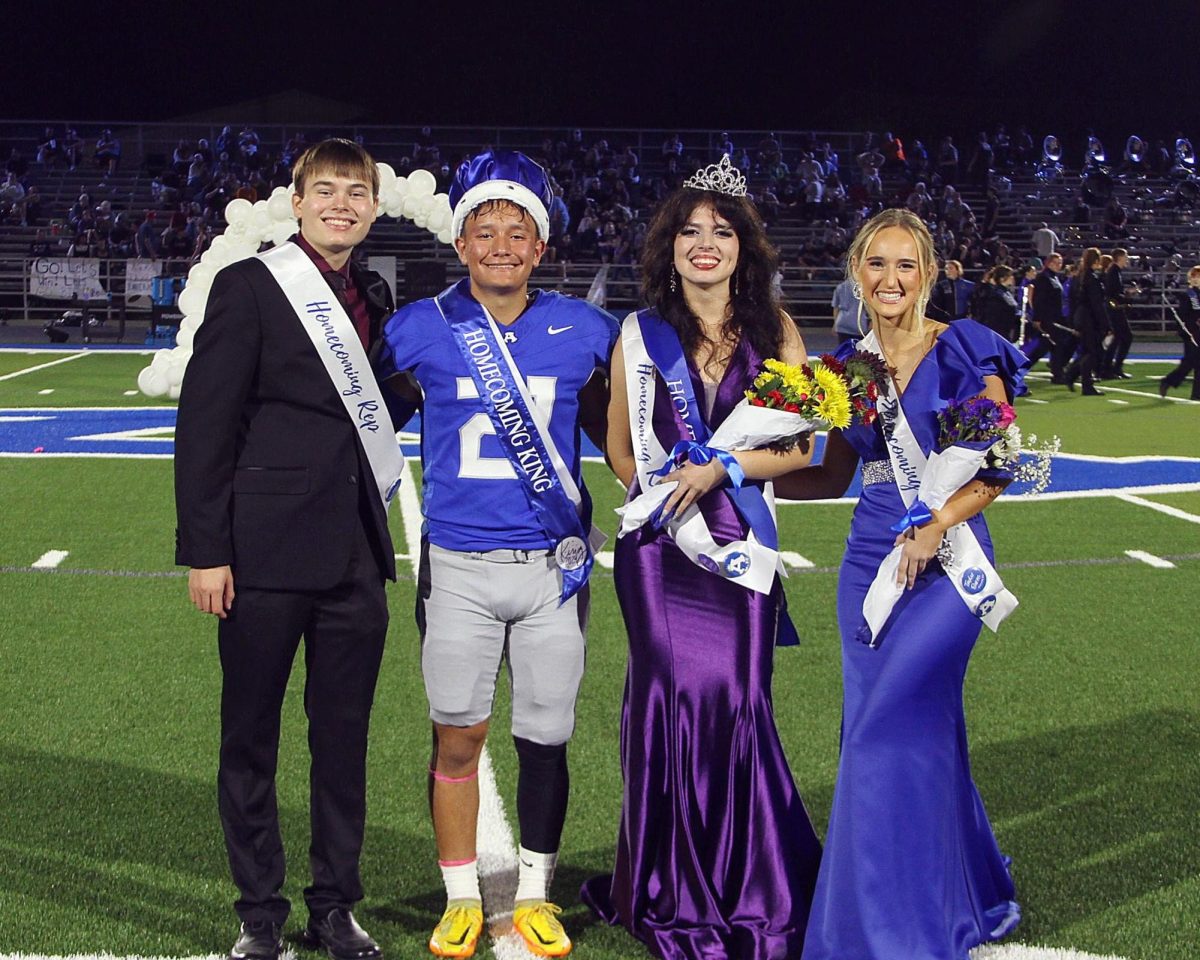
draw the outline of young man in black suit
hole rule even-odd
[[[385,508],[404,466],[367,357],[393,304],[385,281],[349,260],[378,214],[378,169],[366,150],[346,140],[327,140],[310,148],[295,165],[293,208],[301,229],[288,243],[222,269],[213,283],[181,392],[176,433],[177,563],[189,567],[189,596],[197,608],[218,618],[218,642],[223,675],[218,801],[242,924],[230,960],[278,960],[290,904],[281,894],[285,868],[274,786],[281,706],[299,640],[305,638],[305,703],[311,759],[311,884],[303,891],[310,915],[303,939],[339,960],[378,958],[381,950],[350,913],[363,894],[358,868],[365,821],[365,770],[368,724],[388,621],[384,581],[396,577]]]

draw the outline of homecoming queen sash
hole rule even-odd
[[[617,511],[623,520],[618,536],[624,536],[653,518],[678,484],[657,482],[672,468],[676,452],[701,453],[701,458],[715,456],[724,461],[720,432],[711,435],[695,397],[683,350],[673,329],[649,309],[629,314],[622,325],[622,346],[625,365],[630,424],[640,495]],[[777,571],[782,574],[770,483],[761,491],[753,485],[724,489],[751,530],[746,540],[717,545],[697,504],[667,524],[667,529],[681,551],[696,565],[764,595],[772,591]],[[656,372],[661,374],[673,406],[689,437],[670,452],[664,449],[655,434],[652,419],[657,389]],[[727,468],[733,480],[737,461]]]
[[[890,377],[880,391],[877,409],[895,480],[907,512],[895,529],[918,525],[932,518],[929,508],[938,509],[981,467],[984,451],[970,451],[957,447],[926,457],[917,440]],[[1002,620],[1019,604],[1015,596],[1006,589],[968,524],[964,521],[945,531],[952,555],[941,564],[968,609],[995,632]],[[863,612],[870,633],[869,646],[878,646],[880,634],[905,587],[896,582],[902,546],[897,546],[884,558],[864,601]],[[885,359],[873,331],[859,343],[859,348]]]
[[[356,329],[313,261],[297,244],[287,242],[258,255],[280,287],[313,345],[342,401],[369,462],[385,512],[400,484],[405,462],[396,438],[396,431]]]
[[[582,495],[553,440],[547,418],[532,400],[526,383],[486,308],[469,295],[469,278],[465,278],[434,299],[462,355],[504,453],[522,483],[532,509],[555,546],[555,557],[562,576],[560,603],[564,602],[586,583],[593,564],[593,551],[601,546],[605,536],[595,527],[588,536],[580,516],[583,508]]]

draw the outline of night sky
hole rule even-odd
[[[75,5],[32,2],[24,12],[6,14],[0,117],[88,121],[165,120],[296,87],[361,106],[358,122],[412,125],[629,126],[713,129],[893,129],[902,136],[968,133],[1003,122],[1076,138],[1089,126],[1114,145],[1130,133],[1167,138],[1180,129],[1200,142],[1200,4],[1194,0],[1131,0],[1126,4],[1028,0],[1006,3],[692,3],[451,4],[329,4],[318,14],[283,5],[284,16],[247,0],[223,16],[221,4],[127,3],[79,14]]]

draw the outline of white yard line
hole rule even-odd
[[[414,576],[417,572],[420,550],[420,535],[422,520],[420,505],[416,489],[416,483],[411,461],[406,461],[404,469],[405,475],[396,495],[400,508],[407,551],[406,558],[412,565]]]
[[[600,551],[595,556],[596,563],[600,566],[606,569],[613,569],[614,565],[614,553],[610,551]]]
[[[1107,402],[1118,405],[1129,405],[1129,401],[1118,399],[1108,398]]]
[[[476,832],[478,865],[482,894],[492,940],[493,955],[499,960],[525,960],[533,957],[511,925],[513,901],[517,887],[518,859],[516,842],[497,788],[490,756],[485,745],[481,754],[478,771],[480,803]],[[396,560],[407,560],[412,566],[414,576],[418,572],[422,518],[412,461],[408,459],[405,466],[405,475],[397,494],[408,553],[396,554]]]
[[[781,551],[780,556],[786,566],[798,569],[811,568],[815,566],[815,564],[797,552],[791,551]]]
[[[64,559],[69,555],[69,551],[61,550],[48,550],[30,566],[35,569],[53,569],[59,566]]]
[[[38,395],[43,396],[52,394],[55,392],[54,388],[47,388],[38,391]]]
[[[1158,569],[1175,569],[1176,565],[1172,562],[1142,550],[1124,550],[1125,555]]]
[[[85,352],[80,352],[56,359],[45,363],[39,364],[3,375],[0,375],[0,381],[10,380],[20,376],[79,359],[89,354]]]
[[[1129,503],[1148,508],[1185,521],[1200,524],[1200,516],[1193,514],[1172,506],[1144,499],[1132,494],[1119,494],[1117,498]]]

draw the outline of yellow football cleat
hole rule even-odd
[[[562,912],[560,907],[547,901],[525,901],[516,906],[513,915],[513,926],[522,936],[530,950],[537,955],[549,957],[561,957],[569,954],[573,944],[556,915]]]
[[[460,900],[449,903],[429,940],[429,949],[435,955],[441,957],[464,958],[473,956],[477,942],[483,930],[484,918],[481,902],[473,900]]]

